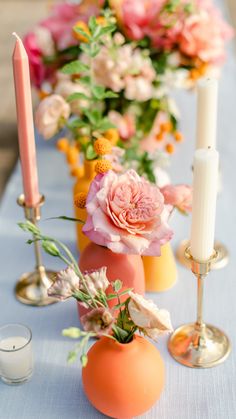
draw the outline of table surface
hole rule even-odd
[[[19,322],[26,324],[32,328],[35,365],[34,374],[30,382],[20,386],[10,387],[0,382],[0,419],[79,419],[93,419],[105,417],[91,406],[83,394],[79,363],[69,366],[66,362],[67,351],[71,349],[73,342],[61,336],[61,329],[78,324],[78,320],[75,302],[71,300],[44,308],[27,307],[16,301],[13,291],[16,281],[24,271],[33,269],[34,264],[33,249],[25,243],[27,236],[18,228],[16,223],[23,220],[23,212],[16,204],[16,198],[22,191],[20,170],[18,165],[8,185],[0,210],[0,324]],[[190,369],[176,363],[168,354],[165,337],[157,345],[165,361],[166,371],[166,386],[158,403],[139,419],[232,419],[236,417],[236,359],[234,349],[236,337],[235,320],[236,316],[235,289],[236,250],[235,243],[236,231],[234,182],[236,145],[235,140],[236,79],[236,64],[232,44],[228,50],[228,60],[224,68],[219,90],[218,135],[218,147],[221,157],[222,181],[223,187],[218,199],[216,230],[216,237],[225,243],[230,250],[230,263],[222,270],[212,272],[206,280],[204,316],[206,321],[223,329],[230,337],[233,348],[232,354],[225,363],[215,368],[203,370]],[[40,180],[40,190],[46,197],[41,224],[42,230],[65,242],[76,254],[74,224],[59,221],[48,221],[47,218],[59,215],[72,215],[72,191],[73,180],[69,178],[63,156],[55,151],[54,146],[40,141],[38,145],[38,165]],[[160,306],[170,310],[174,327],[195,320],[196,304],[196,282],[190,272],[178,265],[179,278],[174,288],[164,293],[149,295]],[[191,166],[194,144],[196,98],[194,93],[181,93],[176,96],[183,117],[182,126],[186,139],[173,157],[170,170],[175,183],[184,182],[191,182]],[[173,247],[189,235],[190,218],[186,218],[176,214],[172,221],[174,232]],[[64,267],[56,260],[44,255],[44,260],[47,267],[58,269]]]

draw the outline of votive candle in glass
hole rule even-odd
[[[2,381],[8,384],[20,384],[27,381],[32,375],[33,367],[32,344],[32,331],[27,327],[20,324],[8,324],[0,327],[0,374]]]

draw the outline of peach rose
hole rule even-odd
[[[180,50],[185,54],[191,57],[199,57],[202,61],[210,63],[219,63],[223,61],[225,57],[224,45],[225,41],[231,38],[233,34],[233,31],[228,24],[224,22],[216,9],[212,7],[208,8],[210,10],[202,10],[197,14],[192,15],[183,22],[183,27],[178,39]]]
[[[173,234],[167,223],[169,213],[164,203],[164,198],[157,186],[140,177],[134,170],[130,170],[125,173],[119,175],[111,171],[103,175],[97,175],[91,184],[87,199],[86,207],[88,215],[86,223],[83,228],[83,232],[94,242],[100,245],[105,246],[116,253],[138,254],[154,256],[160,255],[160,247],[172,238]]]
[[[166,205],[170,205],[175,207],[180,211],[186,213],[191,212],[192,208],[192,189],[190,186],[186,185],[173,185],[169,184],[160,189],[164,197]]]
[[[47,97],[41,101],[36,111],[35,116],[35,123],[38,130],[41,135],[47,140],[54,136],[58,131],[58,130],[62,128],[66,121],[69,117],[70,113],[70,107],[66,101],[59,95],[54,94]]]

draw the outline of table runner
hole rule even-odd
[[[16,206],[16,199],[22,188],[20,169],[18,165],[9,182],[0,208],[0,325],[11,322],[21,322],[31,327],[33,334],[33,344],[35,363],[34,375],[28,383],[20,386],[10,387],[0,382],[0,419],[93,419],[106,417],[94,409],[89,403],[83,393],[79,361],[70,367],[66,362],[67,351],[71,349],[73,342],[61,336],[61,329],[78,324],[78,319],[75,301],[68,301],[43,308],[26,307],[15,300],[13,290],[16,280],[23,272],[33,269],[34,263],[33,248],[25,244],[27,237],[15,224],[24,219],[22,209]],[[232,419],[236,417],[236,372],[234,347],[236,338],[236,327],[235,281],[236,259],[235,241],[236,233],[235,161],[236,149],[235,130],[236,108],[236,63],[232,44],[228,49],[228,60],[223,70],[219,92],[218,133],[218,147],[220,154],[222,178],[222,190],[218,198],[216,229],[216,238],[224,242],[230,250],[230,264],[222,270],[212,272],[206,280],[204,320],[223,329],[230,337],[233,349],[229,359],[224,364],[212,369],[200,370],[193,370],[177,364],[169,355],[166,346],[167,338],[161,338],[157,346],[163,357],[166,368],[166,386],[159,402],[147,413],[138,418],[143,419]],[[42,230],[65,242],[76,254],[74,225],[61,221],[45,220],[50,217],[60,215],[72,215],[72,192],[73,180],[69,178],[64,156],[56,152],[53,146],[38,140],[37,153],[40,182],[40,190],[46,197],[41,224]],[[178,281],[174,288],[164,293],[149,295],[160,308],[165,307],[170,310],[174,328],[184,323],[194,321],[196,314],[196,282],[192,274],[182,267],[178,265]],[[191,182],[191,164],[194,147],[196,100],[194,93],[179,92],[176,96],[182,115],[182,128],[186,139],[173,157],[170,170],[174,183]],[[171,222],[175,235],[172,243],[175,248],[181,240],[189,236],[190,219],[176,213]],[[47,267],[58,269],[64,267],[61,263],[44,254],[44,260]]]

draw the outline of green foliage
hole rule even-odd
[[[61,71],[65,74],[69,74],[70,75],[83,73],[89,70],[89,66],[88,66],[80,61],[78,59],[67,64],[63,67]]]

